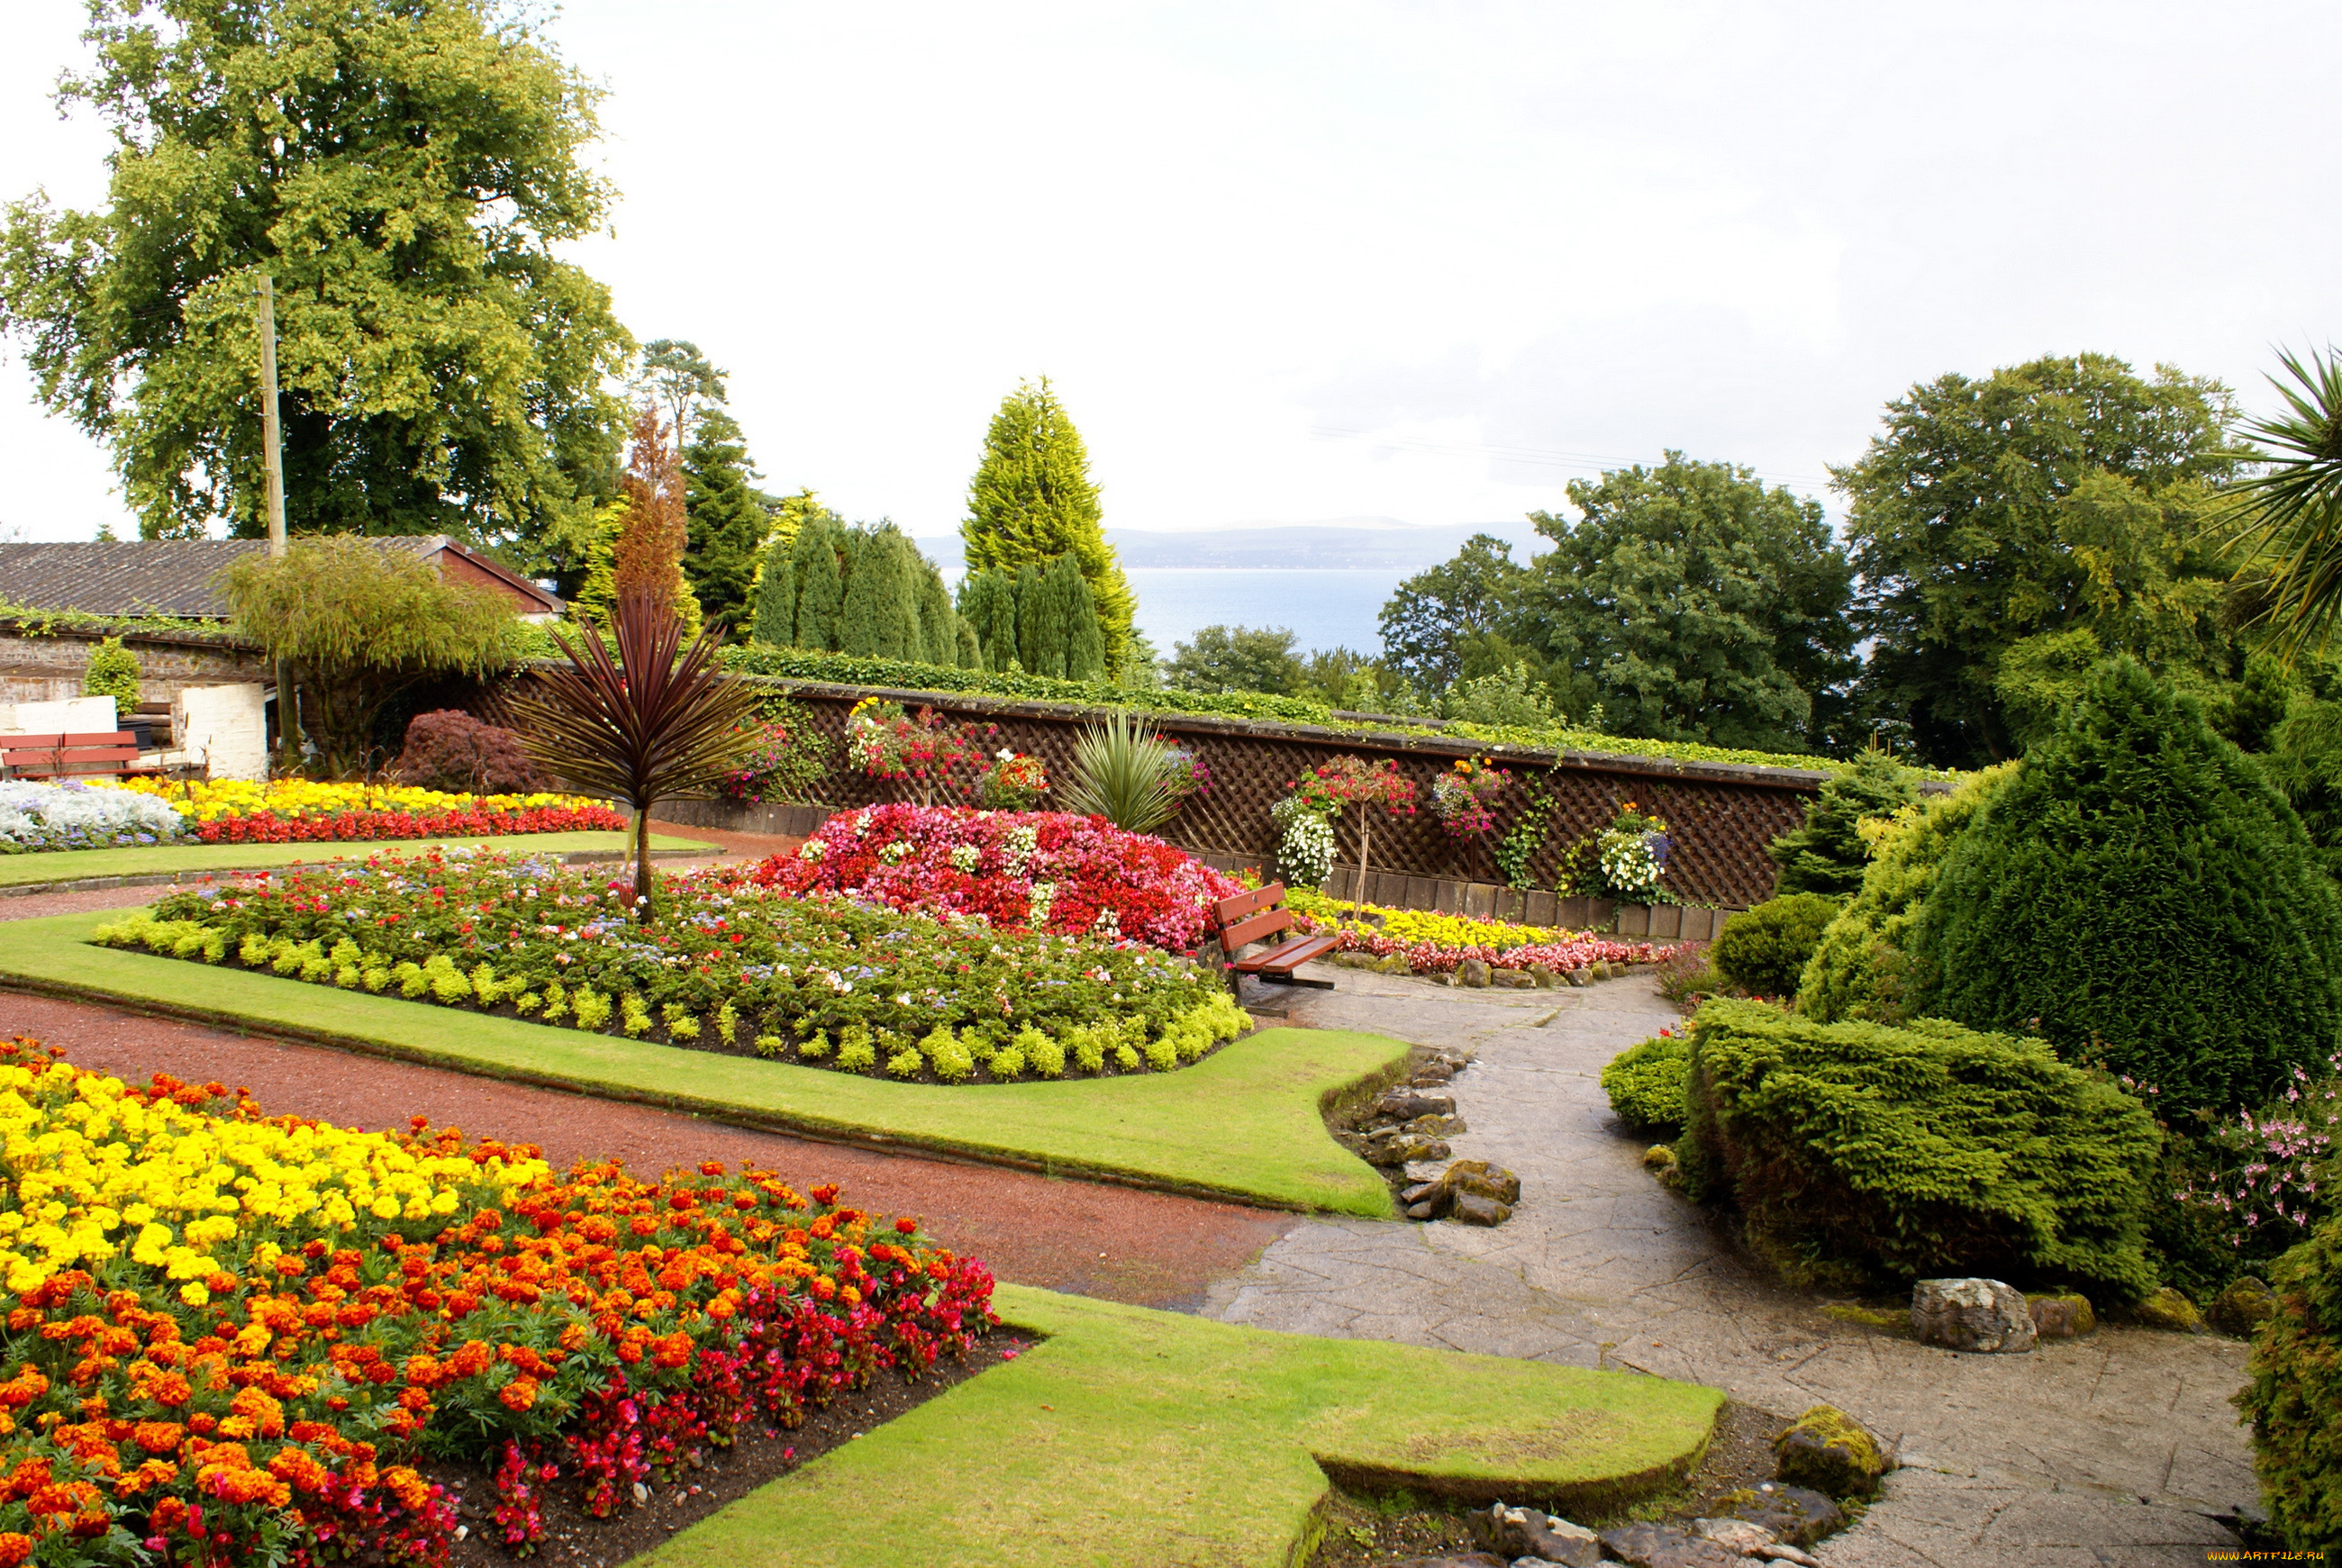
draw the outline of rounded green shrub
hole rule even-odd
[[[2332,1554],[2342,1548],[2342,1219],[2331,1219],[2278,1261],[2270,1273],[2275,1300],[2270,1315],[2255,1334],[2248,1383],[2236,1400],[2252,1427],[2256,1467],[2273,1529],[2288,1548]]]
[[[2177,694],[2126,657],[2107,663],[2055,734],[2033,751],[1946,857],[1911,937],[1913,967],[1925,971],[1909,1008],[1984,1029],[2034,1028],[2071,1058],[2102,1057],[2108,1068],[2158,1089],[2161,1104],[2180,1109],[2242,1104],[2282,1089],[2293,1064],[2318,1064],[2334,1050],[2342,1014],[2342,899],[2318,863],[2297,814],[2242,753],[2213,732],[2194,699]]]
[[[2059,1060],[2041,1040],[1977,1033],[1933,1018],[1902,1028],[1870,1023],[1822,1024],[1763,1004],[1719,999],[1706,1004],[1693,1021],[1685,1134],[1676,1145],[1682,1190],[1696,1200],[1729,1203],[1741,1212],[1751,1246],[1796,1280],[1885,1283],[1958,1273],[2081,1286],[2096,1299],[2136,1300],[2160,1283],[2144,1248],[2144,1219],[2161,1132],[2138,1100]]]
[[[1891,1023],[1902,1021],[1911,979],[1906,946],[1926,895],[1951,846],[1995,792],[2013,776],[2017,764],[2006,764],[1968,775],[1948,794],[1932,796],[1902,808],[1890,819],[1874,819],[1872,855],[1857,894],[1827,926],[1798,984],[1799,1010],[1825,1023],[1858,1018]]]
[[[1816,894],[1801,893],[1777,897],[1729,917],[1709,949],[1709,962],[1727,982],[1756,996],[1785,998],[1795,994],[1802,974],[1826,930],[1840,911],[1837,900]]]
[[[1670,1034],[1649,1038],[1615,1057],[1604,1069],[1599,1080],[1616,1114],[1630,1128],[1681,1127],[1685,1119],[1685,1081],[1690,1049],[1687,1037]]]

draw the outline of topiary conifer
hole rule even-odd
[[[2155,1087],[2166,1108],[2228,1107],[2281,1092],[2293,1064],[2323,1064],[2342,1025],[2342,900],[2318,864],[2297,815],[2240,751],[2214,733],[2195,699],[2176,694],[2127,657],[2109,661],[2050,737],[2036,748],[1946,858],[1911,938],[1912,969],[1925,977],[1910,1010],[1988,1029],[2037,1029],[2070,1061],[2102,1055],[2109,1068]]]
[[[1863,819],[1889,817],[1915,798],[1916,789],[1911,773],[1881,749],[1866,749],[1852,768],[1830,778],[1808,807],[1804,824],[1769,843],[1766,852],[1779,868],[1776,894],[1808,893],[1840,898],[1854,894],[1861,885],[1870,854],[1857,827]]]

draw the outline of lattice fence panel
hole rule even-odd
[[[1496,881],[1490,851],[1528,804],[1523,773],[1496,804],[1496,829],[1484,842],[1460,843],[1444,831],[1430,805],[1432,779],[1453,765],[1451,757],[1331,738],[1183,729],[1176,717],[1156,717],[1160,729],[1196,750],[1213,780],[1208,793],[1192,798],[1164,835],[1189,849],[1264,859],[1273,853],[1276,831],[1269,811],[1305,770],[1344,753],[1394,760],[1416,786],[1419,806],[1411,817],[1377,814],[1371,827],[1371,869],[1423,876]],[[1676,898],[1688,903],[1746,906],[1770,895],[1776,869],[1764,853],[1766,844],[1800,821],[1809,795],[1798,788],[1704,779],[1678,779],[1571,765],[1540,774],[1555,803],[1542,851],[1530,863],[1534,879],[1549,886],[1570,846],[1602,831],[1626,801],[1656,812],[1670,824],[1673,844],[1666,884]],[[1081,719],[1029,714],[990,714],[938,701],[936,712],[988,729],[987,748],[1011,747],[1041,757],[1054,780],[1069,776]],[[819,792],[840,807],[916,797],[909,782],[870,780],[845,764],[843,735],[853,698],[806,693],[793,697],[838,745],[837,761]],[[1355,812],[1337,824],[1338,858],[1355,865],[1357,854]]]

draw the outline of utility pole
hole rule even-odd
[[[268,554],[274,559],[285,556],[287,546],[282,463],[272,279],[265,271],[258,277],[257,317],[263,385],[263,427]],[[298,765],[301,751],[296,696],[286,661],[278,659],[275,671],[282,766],[288,772]]]

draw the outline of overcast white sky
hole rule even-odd
[[[1872,434],[1881,403],[1919,378],[2090,347],[2223,376],[2264,407],[2271,344],[2323,345],[2337,332],[2342,145],[2330,66],[2342,51],[2342,9],[2308,4],[798,4],[573,0],[553,26],[566,57],[607,85],[606,168],[624,194],[613,235],[576,247],[639,338],[693,338],[722,366],[769,489],[811,484],[841,511],[936,534],[956,527],[986,418],[1021,376],[1049,374],[1088,441],[1110,526],[1166,529],[1382,515],[1420,524],[1487,521],[1560,504],[1566,479],[1672,448],[1745,463],[1812,494]],[[79,0],[5,0],[0,50],[0,197],[43,186],[68,203],[102,197],[104,141],[94,124],[58,123],[46,95],[58,69],[81,58]],[[1,524],[23,538],[81,538],[123,514],[105,454],[36,407],[14,352],[0,367]]]

